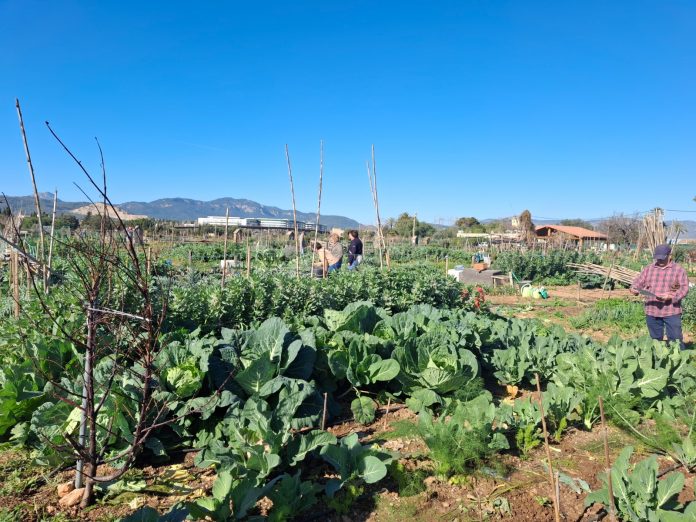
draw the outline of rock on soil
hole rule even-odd
[[[80,503],[85,490],[85,488],[78,488],[80,489],[75,489],[64,496],[59,500],[59,505],[64,508],[71,507],[75,506]]]

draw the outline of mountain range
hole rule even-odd
[[[117,208],[135,216],[145,216],[156,219],[182,221],[195,221],[198,217],[215,216],[225,216],[226,207],[230,209],[230,216],[239,217],[256,217],[292,219],[292,211],[264,205],[250,200],[225,197],[209,201],[203,201],[186,198],[171,198],[159,199],[149,202],[128,202],[117,204]],[[334,215],[322,215],[320,221],[325,226],[346,229],[359,227],[359,223],[355,220],[344,216]],[[34,196],[7,196],[11,208],[16,212],[23,211],[26,215],[34,212]],[[57,210],[59,214],[69,212],[85,215],[85,207],[92,204],[86,202],[69,202],[58,199]],[[679,237],[686,239],[696,239],[696,220],[679,221],[687,231]],[[44,192],[39,194],[43,212],[50,213],[53,203],[53,194]],[[297,220],[307,222],[314,222],[315,213],[297,211]],[[533,220],[537,225],[555,223],[553,220]],[[0,198],[0,211],[6,206],[4,199]],[[596,226],[600,222],[594,219],[591,223]],[[494,220],[483,220],[484,224]]]
[[[228,207],[231,216],[238,217],[254,217],[286,219],[293,219],[293,210],[286,210],[271,206],[267,206],[247,199],[239,199],[226,197],[208,201],[203,201],[185,198],[171,198],[159,199],[149,202],[126,202],[116,204],[117,208],[133,215],[146,216],[155,219],[183,221],[195,221],[198,217],[215,216],[224,216]],[[346,229],[359,227],[359,223],[355,220],[344,216],[334,215],[322,215],[319,222],[329,227],[336,227]],[[9,203],[14,212],[23,211],[26,215],[34,212],[34,196],[7,196]],[[84,214],[81,208],[91,204],[87,202],[69,202],[58,199],[57,206],[57,213],[74,212],[80,214]],[[53,193],[40,193],[40,202],[43,212],[50,213],[53,205]],[[316,217],[315,213],[297,211],[297,221],[314,222]],[[6,206],[5,201],[0,199],[0,210]]]

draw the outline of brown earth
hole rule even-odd
[[[641,301],[624,288],[604,291],[600,289],[581,289],[571,286],[555,286],[546,288],[550,296],[547,300],[525,298],[520,295],[486,295],[486,300],[492,311],[520,318],[535,318],[545,321],[559,324],[567,330],[576,331],[600,341],[607,341],[614,333],[626,338],[641,335],[647,335],[647,327],[640,331],[628,333],[622,332],[617,329],[603,327],[602,329],[576,329],[569,322],[570,318],[579,316],[600,299],[619,298],[634,301]],[[696,331],[685,327],[683,332],[686,345],[692,345],[696,337]]]
[[[405,517],[414,522],[484,520],[515,520],[519,522],[541,522],[554,520],[551,489],[549,485],[544,446],[534,449],[525,459],[509,454],[498,454],[488,467],[455,481],[429,476],[423,480],[424,491],[412,496],[400,496],[395,481],[390,477],[372,486],[368,486],[346,515],[339,515],[320,504],[299,520],[320,520],[328,522],[402,522]],[[60,516],[65,520],[112,520],[124,516],[145,505],[158,509],[162,513],[178,501],[187,500],[210,494],[215,475],[213,469],[198,469],[193,464],[194,454],[188,453],[177,463],[158,466],[149,466],[130,472],[131,481],[144,480],[147,485],[146,491],[127,493],[107,501],[100,501],[88,510],[81,512],[76,508],[61,509],[58,505],[57,485],[72,479],[72,473],[64,472],[16,494],[4,491],[6,476],[0,478],[0,507],[6,511],[19,508],[17,518],[27,522]],[[366,426],[347,421],[328,428],[334,434],[344,436],[350,433],[358,433],[363,444],[378,444],[382,449],[400,454],[399,462],[411,473],[421,470],[430,471],[431,465],[427,458],[427,449],[420,440],[406,437],[390,437],[396,421],[417,421],[416,414],[396,404],[387,415],[383,407],[379,417],[372,425]],[[583,479],[593,490],[601,486],[597,476],[605,469],[602,430],[595,427],[593,431],[569,430],[558,444],[551,444],[552,468],[574,479]],[[599,509],[596,505],[585,511],[584,500],[587,493],[575,491],[562,483],[560,489],[562,519],[570,521],[590,521]],[[609,426],[608,441],[612,460],[628,443],[636,446],[635,460],[646,457],[645,450],[622,431]],[[694,474],[687,476],[686,486],[679,497],[682,502],[694,500]],[[13,459],[26,459],[25,455],[7,451],[0,454],[0,469],[13,464]],[[307,475],[327,478],[327,469],[318,463]],[[262,513],[267,511],[271,504],[266,498],[257,507]],[[660,458],[661,469],[675,467],[672,461]]]

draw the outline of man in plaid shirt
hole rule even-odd
[[[689,290],[689,282],[686,272],[682,267],[671,260],[671,247],[665,244],[656,246],[653,257],[654,262],[646,267],[633,282],[630,290],[635,295],[641,294],[645,296],[645,304],[646,322],[650,335],[653,339],[664,340],[665,330],[668,341],[678,340],[683,350],[684,346],[681,322],[681,301],[687,294]]]

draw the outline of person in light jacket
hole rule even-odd
[[[325,253],[328,265],[328,273],[336,271],[341,268],[343,255],[343,246],[340,242],[338,234],[332,233],[329,237],[326,247],[326,251]]]

